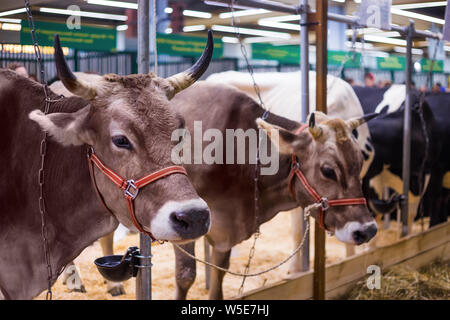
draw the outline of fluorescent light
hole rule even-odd
[[[364,45],[360,42],[355,42],[355,48],[360,49],[372,49],[374,47],[373,44],[369,43],[364,43]],[[346,43],[345,43],[347,47],[351,48],[353,45],[351,41],[346,41]]]
[[[166,7],[164,11],[165,13],[170,14],[173,12],[173,8],[169,7]]]
[[[202,31],[206,29],[206,26],[204,25],[193,25],[191,26],[187,26],[183,27],[183,32],[187,32]]]
[[[406,46],[406,40],[401,39],[397,39],[389,38],[381,36],[373,35],[364,35],[364,40],[369,41],[384,43],[398,45],[402,46]]]
[[[85,0],[88,4],[92,4],[99,5],[114,7],[124,8],[133,9],[137,9],[139,4],[133,3],[119,1],[103,0]]]
[[[370,34],[382,36],[387,37],[399,37],[400,35],[400,33],[396,31],[392,31],[386,32],[379,29],[373,28],[362,28],[364,29],[359,29],[357,30],[358,34],[363,34],[365,35]],[[346,35],[351,36],[353,35],[353,31],[352,29],[348,29],[345,31]]]
[[[267,20],[279,22],[291,21],[300,20],[300,15],[282,15],[284,16],[279,16],[264,18]]]
[[[345,3],[345,0],[333,0],[334,2]]]
[[[193,17],[208,19],[212,17],[212,14],[207,12],[196,11],[192,10],[184,10],[183,13],[183,15]]]
[[[123,15],[109,14],[92,12],[81,11],[75,10],[69,10],[52,8],[48,8],[42,7],[39,12],[58,14],[73,16],[89,17],[92,18],[103,19],[112,20],[125,21],[127,20],[127,16]]]
[[[269,27],[284,29],[298,31],[300,31],[300,25],[298,24],[286,23],[282,23],[268,20],[264,19],[259,19],[258,21],[258,25]]]
[[[12,23],[16,23],[20,24],[21,23],[21,19],[17,19],[5,18],[0,18],[0,22]]]
[[[219,18],[223,19],[232,18],[232,16],[237,17],[253,15],[256,15],[263,14],[271,12],[271,11],[263,9],[250,9],[248,10],[234,11],[234,13],[228,12],[221,13],[219,14]]]
[[[8,11],[0,12],[0,17],[10,15],[26,12],[26,9],[25,8],[21,8],[21,9],[10,10]]]
[[[258,43],[271,42],[284,41],[284,39],[269,37],[249,37],[244,40],[245,43]]]
[[[417,19],[435,23],[439,24],[444,25],[445,20],[425,15],[407,11],[395,8],[391,8],[391,13],[394,14],[409,17],[415,19]]]
[[[11,31],[20,31],[21,29],[21,24],[2,23],[1,23],[0,24],[0,30]]]
[[[361,0],[354,0],[354,2],[358,4],[359,3],[361,3]]]
[[[392,8],[402,9],[405,10],[412,9],[425,8],[432,7],[445,6],[447,5],[447,1],[436,1],[436,2],[416,3],[405,4],[397,5],[393,5]]]
[[[116,28],[117,31],[126,31],[128,29],[128,25],[124,24],[126,25],[118,25]]]
[[[287,39],[291,39],[291,35],[288,33],[277,32],[261,30],[257,29],[244,28],[240,28],[238,29],[241,34],[256,35],[256,36],[269,37]],[[213,31],[226,32],[233,33],[234,35],[237,31],[237,28],[230,26],[217,25],[213,25],[212,28]]]
[[[229,37],[225,36],[221,38],[222,42],[227,43],[239,43],[239,39],[235,37]]]
[[[394,51],[398,53],[406,53],[406,48],[404,47],[396,47],[398,46],[394,47]],[[411,53],[414,54],[419,55],[423,55],[423,51],[422,49],[412,48]]]
[[[173,29],[171,28],[166,28],[165,31],[166,34],[171,34],[173,31]]]
[[[204,4],[212,6],[216,6],[229,8],[229,4],[216,1],[204,0]],[[233,7],[237,9],[252,9],[254,8],[250,7],[239,5],[234,5]]]

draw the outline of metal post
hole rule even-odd
[[[208,290],[210,289],[210,278],[211,268],[210,266],[205,264],[205,289]],[[210,262],[210,246],[206,238],[206,237],[203,238],[204,244],[204,255],[205,261]]]
[[[316,19],[318,23],[316,27],[316,110],[327,113],[327,23],[328,1],[316,1]],[[325,231],[320,227],[319,223],[315,220],[315,246],[313,286],[313,298],[316,300],[321,300],[325,299]]]
[[[138,0],[138,73],[143,74],[147,74],[149,71],[149,43],[150,39],[149,34],[150,22],[149,15],[150,9],[149,0]],[[139,269],[136,280],[136,300],[151,300],[151,265],[148,259],[148,267],[142,268]],[[144,234],[140,234],[140,255],[146,257],[151,257],[151,241],[150,237]]]
[[[406,70],[405,68],[406,75],[405,79],[406,93],[404,115],[403,142],[403,159],[402,168],[403,190],[403,198],[401,208],[401,220],[402,224],[401,235],[402,237],[408,235],[408,196],[410,184],[410,164],[411,142],[411,90],[412,57],[412,43],[414,32],[414,22],[410,20],[410,24],[407,30],[407,34],[406,39],[407,43],[406,50]]]
[[[301,122],[306,123],[308,115],[310,111],[309,104],[309,36],[308,31],[309,31],[307,23],[308,21],[308,0],[300,0],[301,9],[302,7],[300,34],[300,58],[301,80],[301,91],[302,97],[301,101],[302,115]],[[309,260],[310,256],[310,236],[308,230],[308,235],[306,235],[305,243],[302,249],[302,263],[301,270],[306,271],[310,269],[310,264]],[[302,230],[302,238],[303,238],[307,222],[304,217],[304,211],[302,210],[301,220],[303,225]]]

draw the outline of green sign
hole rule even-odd
[[[402,56],[398,56],[392,55],[393,56],[383,57],[378,57],[376,58],[377,64],[377,68],[381,70],[405,70],[406,66],[406,58]]]
[[[350,52],[340,51],[333,51],[329,50],[327,54],[328,65],[339,66],[341,65],[344,60],[348,58],[347,62],[344,65],[344,67],[351,68],[359,68],[360,66],[361,58],[361,54],[359,53],[355,53],[354,55],[354,59],[352,59],[354,53]]]
[[[182,56],[199,57],[203,52],[208,38],[204,37],[187,36],[176,34],[168,34],[158,33],[156,41],[157,41],[157,45],[158,53],[160,53],[177,56]],[[213,58],[218,58],[223,56],[223,42],[219,39],[214,39],[214,45]]]
[[[295,64],[299,64],[300,60],[300,51],[299,46],[294,45],[276,46],[269,44],[257,43],[251,44],[252,50],[252,59],[272,60],[276,60],[283,63]]]
[[[81,29],[76,29],[70,30],[65,23],[59,23],[35,21],[35,26],[37,41],[41,46],[53,46],[54,35],[58,34],[60,38],[62,46],[83,50],[100,51],[113,51],[116,47],[116,29],[113,27],[109,28],[103,27],[97,27],[81,25]],[[26,20],[22,20],[21,25],[22,26],[20,34],[20,44],[25,45],[33,45],[30,32],[30,29]]]
[[[419,61],[421,65],[421,70],[424,71],[429,71],[431,67],[432,61],[432,60],[424,58]],[[433,66],[433,72],[443,72],[444,68],[444,61],[442,60],[435,60]]]

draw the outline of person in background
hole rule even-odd
[[[12,63],[8,65],[7,68],[14,71],[20,75],[28,78],[29,76],[27,71],[24,65],[20,63]]]
[[[432,92],[434,93],[445,92],[445,88],[443,88],[440,82],[435,83],[432,87]]]
[[[352,86],[356,85],[355,84],[355,83],[354,79],[350,78],[345,78],[344,80],[350,84]]]
[[[374,87],[375,85],[375,78],[373,74],[374,73],[369,72],[365,74],[364,78],[365,86],[368,87]]]

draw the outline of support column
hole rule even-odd
[[[147,74],[149,71],[149,58],[150,54],[149,47],[150,42],[149,32],[150,28],[149,9],[150,9],[149,0],[138,0],[138,73],[143,74]],[[147,262],[148,266],[144,268],[139,269],[136,280],[136,300],[151,300],[152,296],[151,291],[151,266],[150,259],[142,259]],[[140,255],[146,257],[151,257],[151,240],[149,236],[141,233],[140,236]]]
[[[327,23],[328,1],[316,1],[316,19],[318,23],[316,27],[316,110],[327,114]],[[313,298],[316,300],[321,300],[325,299],[325,231],[320,227],[319,223],[315,220],[315,246],[313,288]]]

